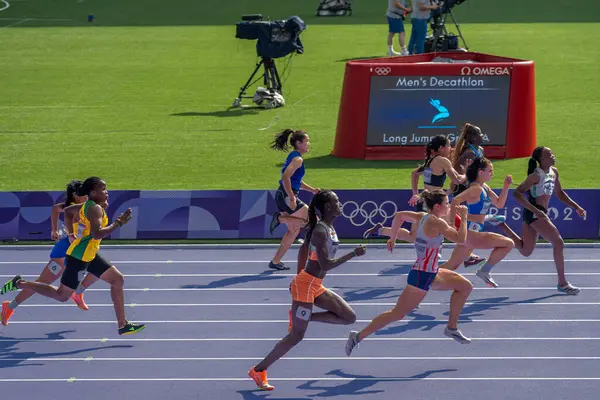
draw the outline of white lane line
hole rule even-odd
[[[600,381],[600,377],[426,377],[422,378],[406,377],[374,377],[370,378],[356,377],[343,378],[323,377],[311,377],[301,378],[297,377],[289,378],[273,378],[269,377],[269,381],[277,381],[281,382],[290,381],[294,382],[319,381],[371,381],[382,382],[389,381],[393,382],[404,381]],[[71,383],[76,382],[156,382],[198,382],[205,381],[212,382],[216,381],[225,382],[251,381],[251,378],[142,378],[84,378],[70,377],[68,378],[52,378],[0,379],[0,382],[22,383],[45,382],[67,382]]]
[[[290,303],[272,303],[267,302],[263,303],[159,303],[155,304],[149,303],[133,303],[125,304],[126,307],[221,307],[259,307],[263,306],[268,307],[290,307]],[[600,305],[600,302],[579,302],[575,303],[567,302],[520,302],[516,301],[500,302],[488,302],[484,300],[480,302],[466,302],[466,306],[474,305],[479,306],[506,306],[510,305],[523,306],[581,306]],[[18,308],[25,307],[43,308],[48,307],[75,307],[75,304],[50,303],[52,304],[21,304]],[[359,306],[395,306],[396,302],[371,303],[349,302],[348,304],[354,307]],[[419,304],[421,306],[449,306],[449,302],[427,302]],[[107,303],[97,304],[87,303],[89,307],[114,307],[113,303]]]
[[[75,338],[53,339],[39,338],[41,339],[0,339],[0,342],[16,343],[33,342],[45,343],[52,342],[78,342],[85,343],[128,342],[201,342],[277,342],[281,340],[281,337],[273,338],[224,338],[219,338]],[[506,341],[510,342],[521,341],[557,341],[561,342],[568,341],[600,341],[600,337],[507,337],[503,338],[487,337],[476,338],[470,337],[474,341]],[[364,339],[365,341],[390,342],[406,341],[410,342],[415,341],[428,341],[433,342],[452,341],[455,339],[443,337],[376,337]],[[346,342],[348,337],[336,338],[331,338],[317,337],[315,338],[304,338],[303,341],[330,342]]]
[[[420,360],[424,361],[433,360],[438,361],[447,360],[452,361],[501,360],[600,360],[600,356],[488,356],[469,356],[471,357],[457,356],[420,357],[412,356],[403,357],[401,356],[395,356],[379,357],[375,356],[357,357],[309,357],[284,357],[280,360],[303,361],[323,361],[332,360],[355,361],[388,361],[411,360]],[[51,358],[52,357],[42,358],[35,357],[27,358],[11,358],[13,357],[0,358],[0,364],[4,361],[14,362],[15,361],[43,361],[47,362],[56,361],[60,361],[71,362],[76,361],[95,362],[100,361],[105,362],[126,361],[135,362],[156,361],[160,362],[183,361],[261,361],[264,357],[259,357],[152,357],[133,357],[129,358],[117,357],[95,357],[67,358],[63,357]]]
[[[244,260],[117,260],[111,260],[111,262],[117,265],[122,264],[128,265],[131,264],[140,264],[144,265],[149,264],[256,264],[256,263],[269,265],[270,260],[249,260]],[[362,264],[375,263],[377,264],[382,263],[405,263],[410,264],[414,263],[415,259],[386,259],[364,260],[350,260],[346,263],[358,263]],[[42,260],[40,261],[0,261],[0,265],[35,264],[44,266],[49,260]],[[502,260],[501,263],[525,263],[554,262],[553,259],[522,259],[517,260]],[[600,259],[566,259],[565,262],[600,262]],[[282,260],[287,264],[297,264],[297,260]]]
[[[282,320],[160,320],[144,321],[145,324],[242,324],[283,323],[287,323],[290,321],[281,319]],[[459,319],[459,322],[464,322],[475,323],[479,322],[492,323],[553,323],[557,322],[564,323],[599,323],[600,319]],[[10,324],[115,324],[114,320],[105,321],[99,320],[88,321],[80,320],[63,321],[55,320],[37,320],[35,321],[11,321]],[[401,324],[440,324],[444,320],[404,320],[395,322]],[[358,323],[368,323],[372,321],[370,320],[357,320]]]

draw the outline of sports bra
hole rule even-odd
[[[540,177],[539,182],[531,187],[529,191],[531,196],[534,198],[544,195],[552,195],[553,193],[556,181],[556,173],[552,167],[550,168],[548,173],[545,173],[542,169],[538,167],[535,171]]]
[[[492,203],[491,198],[488,193],[487,189],[484,187],[480,194],[480,199],[475,203],[467,203],[468,213],[474,215],[485,215],[488,213],[491,203]]]
[[[436,155],[428,161],[425,166],[423,176],[423,180],[425,184],[432,186],[444,188],[443,187],[447,176],[445,170],[441,175],[437,175],[433,174],[433,170],[430,166],[431,162],[439,155]]]

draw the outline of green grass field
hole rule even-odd
[[[109,189],[275,189],[284,155],[269,149],[268,142],[276,131],[288,127],[309,131],[313,150],[306,157],[307,174],[305,180],[313,186],[335,188],[409,188],[409,175],[416,162],[345,160],[331,157],[345,61],[353,58],[385,55],[387,31],[384,15],[386,2],[355,0],[352,18],[314,18],[317,1],[251,0],[228,2],[186,0],[123,2],[112,0],[26,1],[0,0],[0,9],[11,6],[0,12],[0,119],[0,190],[61,190],[69,179],[98,175],[109,181]],[[600,136],[599,86],[600,54],[595,45],[600,34],[600,4],[591,0],[557,6],[541,0],[496,2],[471,0],[453,9],[471,50],[536,61],[538,143],[554,148],[565,187],[597,187],[594,150]],[[302,36],[306,54],[294,56],[284,75],[285,108],[275,110],[227,110],[253,69],[256,59],[255,42],[235,39],[235,24],[243,13],[262,13],[276,20],[299,14],[309,26]],[[502,177],[509,172],[516,181],[524,178],[527,162],[522,159],[495,162],[496,177],[492,184],[500,187]],[[95,24],[87,24],[88,13],[96,16]]]

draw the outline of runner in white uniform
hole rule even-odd
[[[558,199],[576,210],[577,214],[581,217],[586,217],[586,211],[570,198],[564,191],[560,182],[558,170],[554,167],[556,160],[550,148],[541,146],[535,148],[529,161],[528,172],[528,177],[516,190],[514,194],[516,198],[523,206],[522,239],[505,224],[500,225],[506,234],[513,239],[515,246],[523,256],[529,257],[534,250],[539,234],[552,245],[558,280],[557,288],[559,292],[574,295],[580,293],[580,288],[573,286],[567,281],[564,270],[564,242],[557,228],[548,217],[547,212],[550,199],[555,192]]]

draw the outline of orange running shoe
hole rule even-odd
[[[10,302],[5,300],[2,304],[1,317],[1,321],[2,325],[7,326],[8,324],[9,319],[10,319],[14,312],[14,310],[10,309],[9,306]]]
[[[81,310],[85,310],[86,311],[89,309],[85,302],[84,303],[83,294],[84,293],[78,294],[74,292],[73,293],[71,297],[71,298],[77,305]]]
[[[270,391],[274,389],[274,386],[268,384],[267,374],[266,370],[259,372],[255,371],[254,366],[248,373],[248,374],[255,382],[259,389],[263,390],[264,391]]]
[[[292,310],[290,307],[289,314],[289,319],[288,332],[291,332],[292,328]]]

